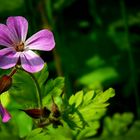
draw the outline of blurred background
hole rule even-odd
[[[0,0],[0,22],[5,24],[7,17],[20,15],[26,17],[29,23],[29,29],[28,36],[30,36],[41,29],[48,28],[53,31],[56,42],[56,48],[51,52],[41,52],[40,54],[43,59],[47,62],[49,71],[49,77],[54,78],[57,76],[64,76],[65,78],[67,95],[69,96],[80,89],[87,88],[92,89],[101,88],[106,89],[110,87],[114,88],[117,94],[110,101],[111,104],[108,109],[107,115],[111,116],[117,112],[119,113],[130,112],[134,114],[134,120],[140,119],[140,98],[139,94],[140,90],[139,86],[140,82],[140,62],[139,64],[140,56],[140,6],[137,0],[114,0],[116,1],[108,0]]]

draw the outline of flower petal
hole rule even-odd
[[[0,114],[2,118],[2,122],[4,122],[4,123],[9,121],[11,118],[11,116],[7,110],[3,107],[1,103],[0,104]]]
[[[2,24],[0,24],[0,45],[2,45],[7,47],[11,47],[13,43],[13,37],[10,31],[6,25]]]
[[[19,54],[17,52],[16,54],[16,50],[15,52],[13,48],[5,48],[1,50],[0,51],[0,68],[4,69],[8,69],[16,65],[17,62],[19,58]]]
[[[24,52],[20,55],[21,62],[21,66],[22,64],[23,69],[31,73],[34,73],[39,71],[43,68],[44,64],[44,62],[37,54],[36,55],[33,51],[29,50]]]
[[[26,38],[28,29],[28,22],[24,17],[20,16],[15,16],[17,17],[9,17],[7,20],[7,25],[9,29],[13,34],[15,39],[17,39],[14,41],[18,42],[23,41],[24,42]]]
[[[32,36],[25,42],[25,46],[30,49],[36,50],[49,51],[53,49],[55,45],[54,37],[52,32],[46,29],[42,30],[38,32]]]

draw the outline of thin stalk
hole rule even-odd
[[[60,46],[65,46],[66,44],[65,39],[65,35],[64,30],[62,35],[61,33],[61,36],[58,34],[57,27],[55,22],[53,13],[52,4],[53,3],[52,0],[43,0],[47,3],[45,3],[46,7],[46,11],[47,15],[48,18],[52,28],[54,32],[57,43],[56,43],[57,45],[55,49],[53,49],[53,54],[55,63],[56,69],[58,76],[65,76],[65,82],[69,83],[65,85],[67,85],[65,89],[65,94],[66,92],[68,93],[64,95],[67,95],[64,97],[68,98],[71,94],[72,92],[72,88],[70,82],[70,77],[68,73],[69,72],[64,73],[62,67],[61,56],[60,56],[58,51],[57,46],[59,47]],[[60,10],[58,14],[60,19],[59,22],[60,23],[61,21],[61,27],[59,25],[59,29],[60,28],[64,28],[63,18],[61,12]]]
[[[134,90],[134,94],[136,102],[137,112],[137,117],[140,118],[140,104],[138,90],[136,77],[136,73],[134,61],[132,52],[131,45],[129,39],[129,29],[127,16],[126,11],[125,4],[124,0],[121,0],[120,3],[121,4],[122,16],[124,24],[125,32],[125,37],[124,35],[125,39],[126,47],[127,47],[129,63],[131,74],[132,85]]]
[[[18,71],[16,70],[18,69],[14,68],[9,75],[11,77]]]
[[[31,73],[26,72],[31,76],[31,77],[33,80],[35,84],[37,90],[36,94],[37,92],[38,105],[38,106],[41,110],[43,106],[42,103],[42,99],[41,90],[38,82],[34,75]]]
[[[43,7],[40,9],[40,13],[43,20],[42,19],[43,23],[43,26],[44,24],[46,28],[46,26],[49,22],[49,26],[53,31],[55,36],[56,44],[57,44],[55,48],[54,50],[53,48],[53,54],[56,70],[58,76],[63,76],[64,74],[66,78],[67,77],[66,79],[68,79],[65,81],[69,82],[70,80],[69,81],[69,77],[68,73],[64,73],[62,69],[62,67],[61,56],[60,56],[58,51],[57,46],[65,46],[65,42],[64,39],[65,41],[64,35],[61,35],[61,38],[60,35],[58,33],[57,28],[55,22],[55,20],[56,16],[54,19],[52,4],[53,3],[52,0],[43,0],[41,4],[44,4],[40,7]],[[70,96],[72,92],[71,89],[71,84],[67,89],[67,94],[66,94],[68,98]],[[60,21],[62,26],[63,26],[63,22],[61,21],[63,21],[62,16]],[[61,12],[60,10],[59,16],[61,16]],[[68,83],[67,85],[69,85]],[[43,9],[45,10],[42,10]]]
[[[59,35],[58,35],[54,20],[52,6],[52,1],[50,0],[44,0],[44,4],[46,5],[46,10],[45,8],[46,11],[48,20],[53,31],[55,35],[55,37],[57,41],[58,46],[62,45],[62,39],[60,39]],[[55,63],[56,69],[58,76],[62,76],[63,74],[63,73],[61,65],[61,59],[59,53],[57,51],[57,46],[54,50],[53,48],[53,55]],[[59,40],[61,40],[61,44],[60,41]]]
[[[38,106],[41,110],[43,108],[42,101],[41,89],[37,80],[33,74],[26,71],[20,68],[17,69],[19,69],[30,75],[32,79],[33,80],[37,90],[36,94],[38,102]]]

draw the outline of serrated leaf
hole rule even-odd
[[[93,126],[91,123],[91,126],[86,127],[84,130],[83,129],[79,135],[78,134],[77,140],[80,140],[84,137],[90,137],[96,134],[97,133],[97,129],[100,127],[100,123],[97,121],[95,121]]]
[[[112,88],[110,88],[104,92],[99,92],[96,96],[93,101],[97,103],[101,103],[105,102],[110,98],[114,96],[115,96],[115,90]]]
[[[47,82],[45,85],[44,94],[45,96],[43,98],[43,105],[48,105],[46,104],[52,103],[52,95],[55,99],[55,97],[59,98],[62,93],[64,86],[64,78],[62,77],[57,77],[57,78],[53,80],[54,79],[52,79],[48,81]]]
[[[93,123],[100,121],[98,120],[105,114],[106,108],[109,104],[110,103],[107,103],[108,100],[115,95],[115,93],[113,89],[111,88],[105,91],[106,92],[99,91],[95,94],[94,90],[92,90],[84,94],[83,95],[83,91],[80,91],[73,95],[69,98],[69,104],[71,109],[73,109],[68,113],[72,113],[70,114],[65,116],[66,118],[66,116],[71,118],[71,121],[73,121],[73,124],[76,124],[75,126],[73,125],[73,127],[78,127],[76,128],[81,130],[80,131],[79,135],[85,135],[85,137],[88,136],[93,135],[96,133],[97,129],[98,128],[92,127],[96,124]],[[84,132],[85,134],[87,129],[87,135],[84,134]],[[65,121],[67,122],[67,120],[65,117]],[[68,123],[67,123],[68,125],[70,124]],[[85,133],[84,131],[85,129]]]
[[[51,93],[54,88],[59,89],[62,91],[62,90],[64,87],[64,78],[62,77],[57,77],[57,78],[53,80],[54,79],[51,79],[48,81],[47,82],[45,85],[45,92],[44,90],[45,94],[46,95],[47,95]]]

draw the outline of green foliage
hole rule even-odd
[[[57,77],[57,78],[53,80],[53,79],[47,81],[46,85],[45,83],[43,94],[44,94],[43,101],[43,105],[50,105],[48,104],[52,103],[52,96],[55,98],[56,102],[57,104],[57,102],[61,103],[61,99],[60,96],[62,93],[64,86],[64,78],[62,77]]]
[[[94,139],[107,140],[132,140],[130,139],[137,140],[140,136],[140,127],[139,116],[139,114],[137,119],[132,113],[125,113],[128,111],[132,112],[137,110],[140,108],[139,101],[135,104],[130,105],[130,100],[134,103],[138,100],[136,93],[140,91],[138,86],[140,72],[139,53],[140,51],[139,46],[140,34],[139,36],[140,23],[138,2],[126,0],[114,1],[109,0],[108,2],[93,0],[44,0],[40,1],[36,0],[0,0],[0,18],[2,24],[8,16],[22,15],[28,19],[29,23],[29,34],[32,34],[44,27],[48,27],[54,32],[56,43],[56,49],[53,53],[53,57],[49,54],[41,52],[42,58],[48,61],[50,72],[50,77],[56,75],[55,63],[65,78],[59,77],[52,79],[48,79],[48,70],[46,64],[43,70],[33,75],[37,80],[43,100],[43,106],[45,106],[51,110],[52,102],[52,95],[62,114],[58,119],[62,122],[63,126],[59,126],[56,129],[51,125],[41,128],[33,129],[37,127],[25,113],[18,110],[22,108],[25,109],[38,107],[37,88],[32,77],[23,71],[19,70],[13,77],[13,86],[9,91],[1,95],[1,101],[8,110],[12,113],[12,120],[6,124],[0,123],[0,140],[7,140],[11,139],[16,140],[22,139],[33,140],[50,140],[54,139],[61,140],[69,140],[76,139],[80,140],[93,138],[97,133],[98,129],[103,128],[102,136],[98,138],[94,137]],[[117,87],[117,96],[112,104],[114,117],[106,116],[102,127],[101,127],[100,122],[101,117],[105,114],[108,104],[109,106],[108,100],[114,96],[114,91],[110,89],[104,92],[98,90],[103,87],[107,88],[111,86]],[[0,76],[4,74],[9,74],[11,69],[9,70],[0,70]],[[73,95],[72,93],[81,87],[85,90],[82,90]],[[64,81],[68,84],[64,90]],[[114,110],[118,112],[125,112],[124,114],[115,113]],[[125,2],[123,7],[120,6],[123,1]],[[127,11],[124,16],[123,11]],[[56,61],[52,61],[54,57]],[[118,103],[122,108],[118,107]]]
[[[81,77],[79,79],[79,83],[87,86],[90,84],[91,84],[97,81],[101,83],[103,83],[108,80],[116,79],[118,76],[118,75],[115,69],[114,69],[110,67],[106,67],[104,68],[98,69]]]
[[[128,127],[132,122],[134,117],[132,113],[124,113],[122,114],[116,113],[112,118],[108,117],[105,118],[104,123],[104,130],[102,136],[103,134],[103,137],[109,136],[113,135],[111,136],[116,136],[126,133],[128,131]]]
[[[38,128],[33,130],[32,129],[31,133],[28,134],[26,138],[26,140],[40,140],[38,139],[45,140],[46,139],[45,134],[46,133],[41,132],[44,130],[42,128]]]
[[[102,137],[96,138],[93,139],[97,140],[124,140],[122,139],[131,140],[138,140],[138,139],[140,135],[139,130],[140,132],[140,121],[135,121],[133,124],[133,120],[134,116],[133,114],[129,112],[124,112],[126,113],[120,114],[118,113],[114,114],[112,118],[110,117],[106,117],[104,121],[104,125],[103,132],[101,136]]]
[[[47,64],[45,64],[43,69],[39,72],[34,74],[35,76],[36,77],[41,89],[43,88],[43,83],[44,85],[47,80],[49,75],[49,74],[47,66]]]
[[[130,139],[137,140],[140,136],[140,132],[139,134],[140,130],[140,121],[138,120],[139,121],[135,121],[133,125],[126,134],[125,136],[127,140],[132,140]]]
[[[36,93],[36,87],[31,77],[25,72],[21,70],[17,70],[19,71],[14,75],[13,80],[12,88],[9,90],[9,94],[13,100],[14,100],[20,105],[24,107],[26,103],[26,105],[31,105],[35,106],[36,105],[35,103],[37,102]]]
[[[21,112],[17,111],[19,112],[14,112],[14,116],[17,116],[15,117],[14,117],[16,125],[17,125],[18,131],[18,136],[21,138],[26,137],[24,136],[28,136],[26,135],[31,132],[33,124],[32,119],[25,114],[26,113],[19,111]]]
[[[51,125],[46,127],[48,129],[44,129],[44,130],[39,128],[32,131],[26,138],[26,140],[32,140],[41,139],[45,140],[46,139],[50,140],[54,139],[54,140],[58,139],[65,140],[72,140],[73,138],[77,140],[81,140],[92,136],[98,133],[97,132],[97,131],[100,126],[100,122],[99,122],[102,116],[105,114],[106,108],[109,105],[108,100],[115,95],[114,90],[111,88],[103,92],[101,91],[96,92],[93,90],[89,91],[85,93],[82,91],[77,92],[74,96],[73,94],[69,99],[69,101],[68,105],[63,102],[61,110],[62,112],[61,120],[63,124],[63,126],[60,126],[56,129],[54,129]]]
[[[0,139],[3,140],[3,139],[8,140],[12,138],[12,140],[19,140],[19,138],[23,138],[29,134],[31,132],[33,124],[32,119],[28,117],[25,113],[17,110],[14,110],[10,112],[12,115],[12,119],[6,124],[4,124],[0,123]]]
[[[66,126],[57,128],[58,129],[53,129],[51,126],[46,129],[48,130],[44,130],[40,128],[34,130],[27,136],[26,140],[37,140],[39,139],[44,140],[48,139],[46,140],[72,140],[72,135],[71,130],[67,127]]]
[[[69,140],[75,138],[78,140],[95,135],[97,131],[100,126],[100,121],[101,117],[105,114],[106,108],[109,105],[108,100],[115,95],[115,91],[111,88],[103,92],[102,90],[88,90],[84,91],[82,90],[78,92],[74,95],[71,95],[69,99],[65,98],[66,93],[62,94],[64,87],[64,77],[58,77],[55,79],[47,80],[48,76],[48,72],[44,73],[47,70],[46,65],[41,72],[34,74],[35,78],[30,74],[28,74],[23,71],[19,70],[14,76],[13,83],[13,87],[9,90],[10,98],[10,102],[12,107],[8,107],[12,109],[23,104],[23,106],[28,104],[28,105],[32,106],[35,101],[36,104],[36,94],[37,90],[36,83],[37,82],[41,88],[41,92],[43,99],[43,106],[47,106],[51,111],[52,102],[53,104],[52,97],[53,95],[54,100],[58,107],[60,112],[61,112],[61,116],[56,120],[61,122],[63,126],[58,125],[56,129],[52,125],[48,125],[44,126],[44,129],[38,129],[32,130],[33,125],[31,119],[23,112],[17,110],[13,111],[13,120],[16,124],[17,133],[15,134],[21,138],[26,137],[27,140],[46,139],[64,139]],[[34,78],[37,80],[35,83]],[[19,91],[19,93],[16,92]]]
[[[106,108],[109,104],[110,103],[107,103],[108,100],[115,95],[115,93],[113,89],[111,88],[104,92],[100,91],[96,92],[93,90],[89,91],[85,93],[82,91],[77,92],[76,94],[71,96],[69,100],[69,106],[66,106],[63,112],[62,117],[64,120],[69,126],[69,127],[73,129],[78,140],[79,139],[95,135],[97,133],[97,129],[98,129],[100,125],[99,121],[101,117],[105,114]]]

